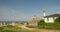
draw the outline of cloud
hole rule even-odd
[[[31,13],[22,11],[17,11],[13,9],[5,7],[0,7],[0,21],[28,21],[32,19],[33,17],[33,15],[37,15],[38,17],[42,16],[40,14],[40,12],[36,12],[38,13],[34,12],[35,13],[29,12]]]
[[[27,14],[23,13],[20,11],[16,11],[13,9],[5,7],[0,7],[0,21],[20,21],[25,19],[26,21],[29,16]]]

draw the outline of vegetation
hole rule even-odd
[[[1,26],[0,28],[0,32],[35,32],[37,31],[32,31],[24,29],[21,29],[20,27],[9,25],[5,26]]]
[[[60,18],[59,16],[56,20],[55,18],[55,22],[60,22]]]
[[[40,20],[38,24],[38,28],[42,29],[40,28],[45,29],[60,29],[60,17],[56,19],[54,23],[45,23],[44,20]]]
[[[54,23],[45,23],[45,21],[43,19],[38,22],[38,28],[43,29],[60,29],[60,17],[56,19]],[[4,26],[0,26],[0,32],[36,32],[38,31],[33,31],[20,28],[19,26],[24,24],[23,23],[20,24],[15,26],[9,25]],[[27,24],[28,24],[28,23],[27,22]]]

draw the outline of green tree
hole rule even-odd
[[[45,23],[43,19],[39,21],[38,24],[38,25],[43,24]]]
[[[38,26],[40,28],[44,28],[45,24],[44,20],[43,19],[39,21]]]
[[[60,18],[59,16],[56,20],[55,18],[55,22],[60,22]]]

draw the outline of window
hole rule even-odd
[[[53,19],[54,21],[54,16]]]
[[[47,18],[47,21],[49,21],[49,18]]]

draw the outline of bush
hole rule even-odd
[[[55,22],[60,22],[60,18],[59,16],[56,20],[55,18]]]
[[[43,24],[45,23],[43,19],[39,21],[38,24],[38,25]]]
[[[38,26],[40,28],[44,28],[45,24],[44,20],[43,19],[39,21]]]
[[[4,28],[5,27],[0,27],[0,30],[3,30]]]
[[[44,20],[40,20],[40,22],[38,24],[38,28],[39,28],[42,29],[40,28],[45,29],[60,29],[60,22],[50,23],[45,23]],[[58,19],[60,19],[59,17]]]
[[[11,28],[15,26],[9,25],[5,26],[9,28]]]

